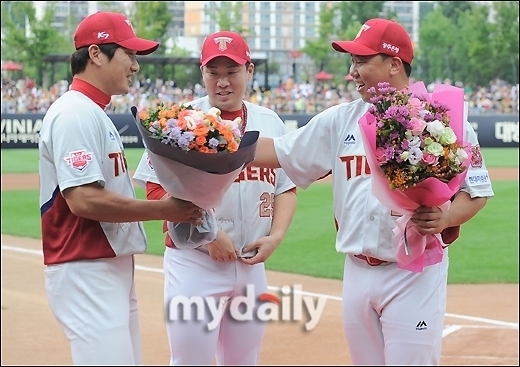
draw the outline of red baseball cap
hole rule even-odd
[[[205,40],[202,46],[201,59],[201,65],[204,66],[213,59],[220,56],[224,56],[229,58],[241,65],[251,62],[250,49],[243,37],[237,33],[229,31],[221,31],[208,36]]]
[[[402,25],[392,20],[378,18],[367,20],[362,27],[353,41],[338,41],[332,42],[332,47],[339,52],[349,53],[354,55],[365,56],[375,55],[380,53],[394,57],[398,57],[405,63],[411,64],[413,59],[413,47],[411,39],[408,33]]]
[[[113,43],[133,51],[137,51],[137,55],[146,55],[156,51],[160,44],[157,42],[140,38],[137,37],[130,21],[122,14],[111,12],[103,12],[99,11],[85,18],[78,26],[74,35],[74,42],[76,50],[80,48],[95,44],[99,45]]]

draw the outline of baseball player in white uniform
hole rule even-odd
[[[113,95],[128,93],[132,75],[140,69],[134,55],[152,53],[160,45],[156,42],[137,38],[127,18],[118,13],[98,12],[88,17],[79,24],[74,36],[76,51],[70,58],[74,78],[70,89],[51,105],[43,120],[39,143],[40,200],[42,240],[46,279],[45,283],[48,300],[52,311],[70,341],[73,363],[83,365],[142,364],[137,302],[134,287],[134,254],[143,253],[147,245],[144,230],[140,220],[176,220],[202,224],[200,209],[193,204],[176,200],[153,202],[136,199],[121,140],[117,130],[104,110]],[[102,33],[107,36],[95,38]]]
[[[296,206],[295,186],[281,169],[267,169],[249,165],[245,167],[224,195],[221,206],[214,209],[220,230],[216,241],[194,249],[178,249],[167,234],[164,261],[165,284],[164,297],[167,319],[170,301],[176,297],[209,297],[215,300],[229,296],[228,306],[236,297],[246,295],[246,286],[253,286],[256,301],[261,294],[268,291],[264,262],[281,242],[291,222]],[[260,131],[260,136],[275,137],[285,134],[285,126],[277,114],[270,110],[242,100],[248,82],[252,77],[254,66],[251,62],[249,48],[244,39],[238,33],[224,31],[209,35],[202,46],[201,69],[208,95],[189,103],[205,111],[213,107],[220,108],[224,119],[242,118],[244,130]],[[188,321],[167,320],[167,332],[170,345],[172,365],[212,365],[215,359],[218,365],[257,365],[266,324],[259,320],[236,321],[231,318],[228,307],[218,327],[208,331],[211,316],[206,312],[202,321],[197,321],[195,313]],[[159,184],[145,151],[133,179],[145,187],[148,199],[160,199],[168,195]],[[242,251],[246,245],[248,249],[247,254]]]
[[[354,365],[438,365],[440,361],[443,325],[445,312],[448,262],[448,250],[445,248],[443,262],[426,267],[422,273],[415,273],[396,267],[395,250],[391,247],[395,219],[388,208],[384,207],[371,192],[370,168],[367,163],[358,122],[369,108],[370,94],[366,91],[371,87],[377,87],[377,82],[387,82],[399,90],[408,85],[413,55],[412,43],[405,29],[398,23],[384,19],[371,19],[364,24],[354,41],[333,42],[333,47],[340,52],[350,53],[352,58],[350,73],[357,84],[361,99],[331,107],[315,116],[306,125],[279,138],[259,140],[255,159],[252,164],[271,168],[282,167],[295,184],[305,189],[318,178],[331,171],[333,175],[334,214],[337,224],[336,251],[346,254],[343,281],[343,309],[344,327],[350,352]],[[476,135],[470,124],[466,121],[465,140],[471,142],[474,156],[465,181],[448,210],[443,212],[438,208],[419,207],[412,218],[422,235],[440,233],[446,228],[459,226],[467,221],[483,208],[488,198],[494,196],[487,170],[481,155]]]

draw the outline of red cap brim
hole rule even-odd
[[[135,51],[139,55],[147,55],[157,50],[160,44],[160,43],[154,41],[138,38],[133,38],[125,41],[117,42],[117,44],[130,50]]]
[[[379,52],[354,41],[336,41],[332,42],[332,46],[336,51],[345,53],[349,53],[355,55],[364,56],[368,56],[378,54]]]
[[[248,61],[248,60],[238,57],[234,55],[218,54],[217,55],[213,55],[207,58],[201,62],[201,66],[204,66],[212,60],[218,57],[226,57],[232,60],[238,64],[241,65],[245,65]]]

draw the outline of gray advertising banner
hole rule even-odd
[[[469,116],[469,120],[478,135],[479,142],[482,147],[519,147],[519,114],[514,115],[481,115]],[[42,124],[43,114],[1,114],[1,148],[37,148],[40,128]],[[120,133],[125,148],[142,148],[143,146],[139,132],[131,114],[111,114],[109,116]],[[308,123],[313,115],[279,115],[290,131],[301,127]]]

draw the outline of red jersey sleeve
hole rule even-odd
[[[164,189],[160,184],[150,182],[146,182],[146,198],[149,200],[161,200],[164,196],[168,195],[166,191]]]

